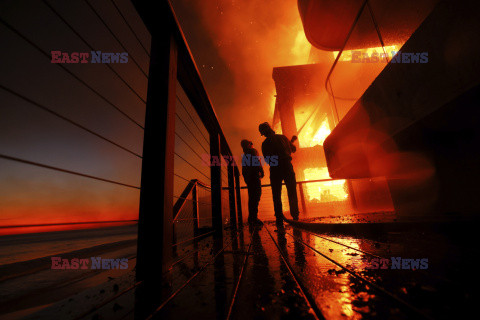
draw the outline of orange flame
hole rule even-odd
[[[339,61],[345,61],[347,62],[352,61],[352,57],[354,52],[360,52],[361,54],[361,59],[364,55],[370,57],[371,57],[374,52],[375,52],[380,55],[378,56],[381,57],[385,52],[390,60],[392,56],[392,51],[393,51],[397,52],[399,47],[401,46],[397,45],[391,45],[391,46],[366,48],[353,50],[345,50],[343,51],[341,57],[340,55]],[[334,51],[332,53],[335,60],[339,53],[339,51]]]

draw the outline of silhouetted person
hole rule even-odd
[[[294,220],[298,220],[299,213],[296,186],[296,179],[294,170],[291,161],[292,160],[291,153],[295,152],[296,148],[290,140],[284,135],[276,134],[267,122],[259,124],[259,132],[266,138],[262,144],[262,152],[265,159],[270,164],[270,179],[276,219],[277,225],[283,225],[283,212],[281,199],[282,181],[285,181],[289,201],[290,213]]]
[[[253,148],[253,143],[248,140],[242,140],[241,145],[244,153],[242,157],[242,174],[248,190],[248,209],[249,213],[248,220],[249,224],[262,225],[264,224],[258,219],[258,207],[261,196],[261,180],[264,176],[264,171],[260,160],[258,151]]]

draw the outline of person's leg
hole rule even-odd
[[[290,214],[294,220],[298,220],[299,214],[298,201],[296,185],[296,177],[291,163],[289,163],[284,167],[285,181],[289,202]]]
[[[254,185],[250,183],[251,184],[247,184],[248,196],[248,211],[249,213],[248,218],[248,222],[252,222],[255,220],[256,216],[255,210],[256,204],[255,206],[256,200],[255,186]]]
[[[255,219],[258,219],[258,208],[261,197],[262,190],[261,185],[261,181],[259,178],[255,186],[255,206],[254,211],[255,215]]]
[[[270,178],[274,208],[275,215],[277,220],[277,222],[283,221],[283,211],[281,198],[282,182],[282,178],[281,171],[279,170],[271,170],[270,173]]]

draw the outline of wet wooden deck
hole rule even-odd
[[[367,237],[321,234],[291,227],[287,223],[284,229],[279,229],[272,223],[259,228],[245,228],[236,234],[228,232],[222,244],[214,244],[214,239],[205,239],[204,249],[212,248],[213,260],[200,262],[202,256],[194,254],[190,260],[185,259],[174,266],[178,271],[172,274],[170,296],[157,311],[153,318],[158,319],[319,319],[373,318],[380,319],[449,318],[473,314],[472,293],[469,274],[460,271],[466,267],[459,262],[474,258],[478,249],[465,247],[465,242],[455,244],[450,237],[435,232],[391,231]],[[409,269],[392,269],[392,257],[419,259],[429,259],[426,270],[408,264]],[[380,263],[375,270],[375,258]],[[186,278],[192,279],[184,286]],[[382,266],[381,259],[385,259]]]
[[[70,314],[72,319],[281,319],[402,319],[425,318],[441,319],[468,318],[475,313],[475,292],[479,281],[471,267],[479,251],[472,232],[454,236],[445,232],[426,230],[401,230],[344,235],[312,231],[293,227],[288,224],[279,229],[272,223],[267,223],[262,227],[253,228],[245,227],[237,231],[225,230],[223,238],[206,237],[194,244],[186,244],[178,248],[174,264],[164,276],[164,282],[147,287],[141,283],[132,284],[129,288],[119,290],[117,295],[94,308],[81,310],[76,309],[68,310],[68,303],[63,302],[62,314]],[[405,269],[392,268],[392,258],[428,259],[428,269],[417,267]],[[36,319],[48,318],[56,308],[52,307],[34,315]],[[77,302],[82,297],[74,297]],[[376,269],[374,261],[379,262]]]

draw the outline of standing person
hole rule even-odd
[[[291,154],[296,151],[296,148],[290,140],[284,135],[276,134],[267,122],[265,122],[259,125],[259,130],[262,136],[267,137],[262,144],[262,152],[265,159],[276,159],[279,161],[267,161],[270,166],[270,179],[276,219],[277,225],[283,226],[283,212],[281,199],[282,181],[285,181],[289,201],[290,213],[294,220],[298,220],[299,214],[295,173],[291,161],[292,159]]]
[[[249,212],[248,223],[255,225],[264,225],[258,218],[258,207],[261,196],[261,180],[264,176],[264,171],[260,160],[258,151],[253,148],[253,142],[246,140],[242,140],[241,145],[244,153],[242,156],[242,174],[248,190],[248,208]]]

